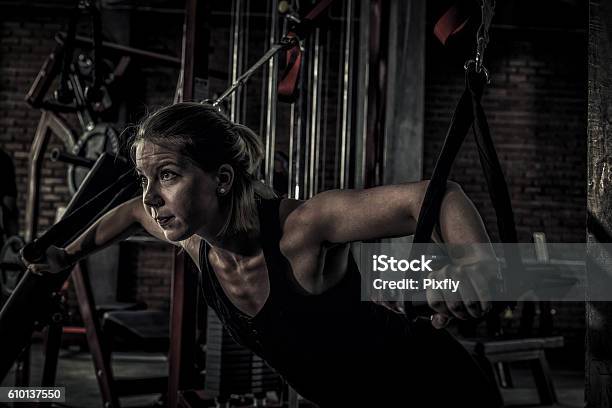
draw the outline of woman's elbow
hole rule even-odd
[[[428,189],[431,182],[431,180],[424,180],[417,183],[417,192],[416,197],[415,204],[413,211],[417,217],[420,212],[422,206]],[[461,194],[463,191],[459,183],[451,180],[447,180],[444,195],[445,199],[449,195],[459,193]]]

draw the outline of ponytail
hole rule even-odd
[[[258,136],[249,128],[241,124],[233,124],[233,129],[237,134],[238,138],[245,144],[245,150],[246,172],[252,176],[256,176],[256,171],[258,170],[262,160],[263,154],[263,146]]]

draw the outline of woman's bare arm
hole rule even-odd
[[[416,223],[428,183],[424,182],[390,185],[360,190],[332,190],[318,194],[295,209],[287,218],[287,224],[300,225],[313,239],[326,241],[332,243],[340,243],[410,235],[415,232]],[[449,182],[441,208],[440,225],[445,243],[485,243],[489,240],[479,215],[457,183]],[[456,222],[455,217],[460,217],[462,222]]]
[[[288,216],[285,224],[294,241],[299,240],[301,248],[318,247],[324,242],[337,243],[411,235],[415,232],[418,217],[428,184],[424,182],[384,186],[363,190],[338,190],[321,193],[301,205]],[[456,292],[427,290],[428,304],[437,312],[438,321],[433,324],[439,327],[447,323],[449,315],[460,318],[479,317],[490,307],[490,283],[497,278],[496,258],[481,218],[473,204],[467,197],[458,184],[449,182],[442,204],[439,220],[443,243],[451,245],[461,245],[462,250],[449,252],[452,263],[446,267],[431,273],[431,278],[442,279],[451,277],[462,280],[461,291]]]
[[[106,213],[77,238],[64,248],[50,247],[47,252],[46,262],[40,263],[28,263],[28,269],[35,273],[46,271],[53,273],[64,269],[93,253],[130,236],[137,232],[144,230],[161,240],[167,241],[161,229],[157,224],[145,211],[140,197],[136,197],[123,203]]]

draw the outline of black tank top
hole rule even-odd
[[[279,244],[282,234],[279,216],[280,199],[258,201],[261,241],[270,283],[269,296],[260,311],[253,317],[244,314],[227,298],[208,260],[209,246],[203,240],[200,248],[201,282],[206,302],[217,314],[227,330],[235,340],[261,357],[303,396],[323,407],[360,406],[371,404],[375,406],[414,406],[406,401],[416,402],[419,396],[409,389],[422,393],[424,403],[442,403],[440,392],[427,393],[431,383],[438,389],[448,375],[449,391],[456,390],[467,397],[471,406],[481,406],[474,402],[475,388],[487,402],[486,407],[495,407],[485,378],[465,351],[446,331],[434,330],[429,323],[415,324],[405,317],[376,304],[360,300],[360,274],[353,257],[349,255],[347,271],[339,283],[322,294],[314,295],[305,292],[295,279],[289,263],[280,250]],[[463,384],[466,373],[473,378],[469,386]],[[455,394],[451,400],[455,404],[462,399]],[[463,372],[459,376],[453,375],[458,368]]]

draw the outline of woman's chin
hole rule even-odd
[[[176,242],[184,240],[188,238],[191,234],[189,234],[185,231],[181,229],[169,228],[168,229],[164,229],[164,234],[166,238],[170,241]]]

